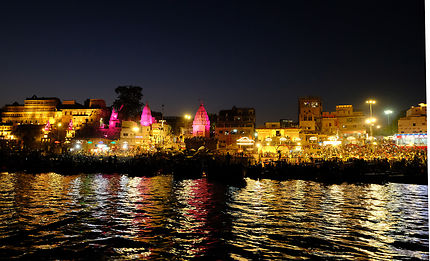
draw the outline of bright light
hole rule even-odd
[[[391,110],[385,110],[384,113],[386,115],[392,114],[394,112]]]
[[[369,104],[376,104],[376,101],[374,100],[367,100],[366,103]]]
[[[136,132],[140,131],[139,130],[139,128],[137,127],[133,127],[133,131]]]
[[[382,127],[379,125],[377,125],[376,128],[379,129]]]
[[[367,119],[366,119],[365,123],[367,124],[371,124],[376,122],[376,118],[369,118]]]
[[[237,145],[243,145],[245,146],[254,145],[254,140],[251,139],[247,137],[242,137],[236,141]]]
[[[190,120],[191,119],[191,115],[187,114],[185,114],[184,117],[185,119]]]
[[[76,149],[80,149],[82,147],[78,144],[76,144],[75,147]]]
[[[60,124],[59,122],[57,126],[59,127],[63,126],[62,125],[61,121]]]
[[[258,149],[259,148],[261,147],[261,143],[257,143],[256,145]]]
[[[286,141],[288,140],[284,137],[282,137],[281,136],[280,141]]]

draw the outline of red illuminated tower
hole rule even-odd
[[[206,111],[203,105],[204,104],[201,104],[194,118],[193,125],[193,136],[196,136],[209,138],[210,134],[210,121]]]

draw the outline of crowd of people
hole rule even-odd
[[[286,161],[290,163],[297,163],[334,160],[339,161],[347,161],[353,159],[360,159],[370,161],[383,159],[391,162],[403,160],[409,161],[416,160],[423,162],[427,162],[427,148],[412,146],[397,146],[396,144],[388,143],[381,143],[383,144],[372,145],[374,144],[358,145],[353,144],[333,146],[305,147],[300,150],[292,150],[287,152],[287,153],[279,151],[278,153],[267,153],[259,155],[260,160],[265,161],[269,160],[272,161]]]

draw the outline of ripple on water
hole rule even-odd
[[[359,259],[371,259],[378,260],[414,258],[428,260],[428,203],[427,186],[402,184],[368,185],[347,184],[331,185],[299,180],[280,181],[247,179],[247,184],[243,189],[209,182],[205,179],[175,180],[170,176],[144,177],[129,177],[125,175],[105,175],[101,174],[64,176],[53,173],[34,175],[14,173],[1,173],[0,178],[0,252],[1,258],[52,259],[98,259],[108,257],[123,259],[187,259],[199,257],[211,257],[219,259],[296,259],[329,258],[354,260]]]

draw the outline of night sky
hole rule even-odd
[[[320,96],[323,100],[324,111],[334,111],[337,104],[351,104],[359,110],[369,111],[364,101],[371,96],[379,102],[375,107],[376,113],[388,108],[399,112],[426,100],[425,71],[424,1],[377,1],[244,1],[231,3],[227,1],[104,1],[87,3],[91,1],[33,1],[28,3],[21,1],[2,2],[0,8],[0,84],[2,92],[0,106],[17,101],[22,104],[24,99],[33,95],[74,99],[81,103],[88,98],[104,98],[109,106],[116,97],[114,90],[119,85],[137,85],[143,88],[143,102],[148,102],[152,110],[159,111],[164,103],[166,115],[194,114],[202,100],[210,114],[233,107],[255,107],[258,123],[286,118],[297,119],[297,98],[301,96]]]

